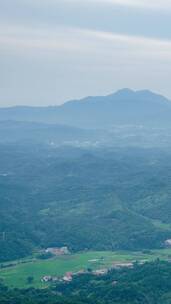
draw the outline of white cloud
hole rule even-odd
[[[0,10],[1,20],[0,31],[1,99],[5,102],[23,103],[38,102],[47,102],[56,95],[59,101],[85,95],[102,94],[121,87],[133,87],[137,88],[148,87],[156,90],[161,89],[171,94],[170,86],[171,70],[171,40],[165,40],[97,30],[78,28],[80,26],[100,28],[121,28],[128,32],[133,32],[133,24],[138,27],[135,31],[150,35],[166,35],[168,31],[169,18],[165,19],[165,14],[160,13],[160,9],[170,12],[171,8],[171,0],[62,0],[2,0],[4,9]],[[129,14],[131,8],[145,9],[138,24],[138,18],[130,21],[130,29],[128,23],[133,14],[128,17],[120,9],[116,11],[116,16],[119,10],[118,20],[112,19],[112,14],[109,22],[104,22],[107,18],[101,20],[103,9],[107,17],[107,11],[115,12],[115,5],[123,6],[123,11]],[[148,32],[148,27],[145,20],[145,14],[148,14],[148,24],[152,23],[152,30]],[[167,23],[160,28],[161,19]],[[113,22],[113,27],[104,26],[111,22]],[[69,26],[56,26],[60,22]],[[157,10],[154,15],[150,9]],[[92,11],[92,18],[87,18]],[[73,24],[78,27],[68,27]],[[73,22],[74,18],[78,22]],[[135,17],[137,12],[135,9]]]
[[[142,57],[143,56],[150,58],[156,58],[171,59],[171,40],[165,40],[142,37],[137,36],[125,35],[109,32],[100,31],[85,29],[65,27],[49,28],[43,28],[37,29],[29,27],[12,27],[4,25],[0,27],[0,49],[5,49],[10,51],[14,50],[18,52],[34,51],[48,51],[72,53],[87,54],[116,54],[121,56],[121,54],[138,56]]]
[[[171,72],[170,68],[171,62],[171,41],[135,36],[123,35],[115,33],[85,29],[64,27],[41,27],[37,28],[31,27],[9,26],[5,25],[0,27],[0,61],[2,67],[1,80],[3,102],[10,104],[12,99],[14,103],[30,103],[49,104],[49,100],[53,100],[54,96],[58,97],[58,102],[71,98],[80,97],[86,95],[96,95],[111,91],[121,87],[133,87],[138,88],[147,87],[153,89],[164,89],[170,93],[170,82]]]

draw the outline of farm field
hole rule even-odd
[[[159,250],[156,250],[144,252],[132,252],[122,251],[116,252],[102,251],[96,252],[98,251],[85,252],[71,255],[67,256],[56,257],[48,260],[32,259],[25,263],[20,263],[20,261],[12,266],[5,268],[0,269],[0,279],[10,288],[26,288],[30,287],[41,288],[46,288],[48,285],[48,283],[42,283],[41,280],[42,277],[47,275],[56,276],[62,276],[68,271],[75,272],[80,270],[89,268],[94,269],[98,269],[107,267],[111,267],[113,264],[131,262],[139,261],[140,262],[150,261],[154,260],[158,258],[162,260],[169,260],[171,257],[171,249],[163,249]],[[33,281],[29,285],[27,278],[30,277],[34,277]]]

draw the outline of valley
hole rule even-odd
[[[171,156],[170,123],[167,114],[171,108],[168,100],[151,92],[132,92],[124,90],[109,96],[70,102],[55,108],[52,124],[48,121],[53,112],[51,108],[41,110],[39,116],[39,109],[24,108],[24,122],[21,118],[22,108],[0,109],[0,280],[0,299],[8,299],[9,303],[16,299],[21,303],[45,303],[48,297],[49,303],[98,303],[111,303],[115,298],[115,303],[146,303],[146,289],[148,294],[148,299],[153,299],[154,303],[166,296],[170,287],[168,278],[171,272]],[[153,108],[155,104],[155,115],[163,108],[162,114],[166,117],[165,123],[162,116],[153,121]],[[125,105],[128,112],[122,125],[121,108]],[[138,97],[141,105],[131,114]],[[65,113],[73,113],[72,125],[64,125],[72,118]],[[157,289],[160,284],[165,284],[165,290]],[[67,121],[62,119],[58,112],[63,113]],[[97,119],[97,123],[94,127],[93,114]],[[101,104],[96,114],[98,99]],[[156,290],[158,290],[158,297],[156,300]],[[132,125],[128,122],[133,118]],[[3,119],[3,112],[7,120]],[[156,124],[160,119],[160,125]],[[84,124],[90,127],[85,128]]]
[[[69,256],[54,257],[50,259],[46,260],[41,260],[35,257],[31,258],[14,261],[14,266],[12,263],[8,263],[4,264],[5,268],[1,266],[0,273],[0,281],[10,288],[28,288],[32,287],[37,288],[45,288],[54,283],[50,281],[48,282],[43,282],[41,281],[43,277],[53,277],[61,279],[65,274],[69,272],[73,274],[76,273],[81,274],[87,271],[87,268],[91,273],[93,270],[108,269],[114,269],[131,267],[131,264],[138,263],[142,264],[142,263],[155,261],[156,259],[160,259],[162,261],[171,261],[171,249],[162,249],[160,250],[147,250],[135,252],[127,251],[118,251],[114,252],[106,251],[97,251],[83,252],[69,255]],[[28,277],[32,278],[30,283]]]

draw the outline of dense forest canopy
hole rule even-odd
[[[1,144],[0,155],[0,197],[1,201],[0,208],[1,215],[0,228],[1,234],[0,247],[0,260],[5,261],[27,256],[36,248],[42,248],[67,245],[73,252],[87,249],[106,250],[126,249],[131,250],[137,250],[147,248],[160,248],[164,246],[164,241],[171,236],[171,227],[169,226],[171,219],[170,199],[171,195],[170,188],[170,173],[171,155],[169,150],[133,148],[89,149],[66,147],[57,148],[46,145],[10,144]]]

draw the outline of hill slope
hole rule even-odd
[[[74,251],[89,249],[101,250],[124,249],[138,250],[146,248],[161,248],[164,244],[164,240],[171,237],[171,218],[168,206],[170,199],[170,166],[171,154],[161,152],[130,149],[118,149],[109,151],[97,150],[92,151],[69,148],[63,148],[53,149],[46,146],[5,144],[0,146],[0,211],[1,215],[0,232],[5,232],[5,240],[0,234],[0,261],[8,260],[27,255],[36,247],[67,246]],[[162,214],[158,214],[158,208],[163,206]],[[158,220],[157,225],[154,220]]]

